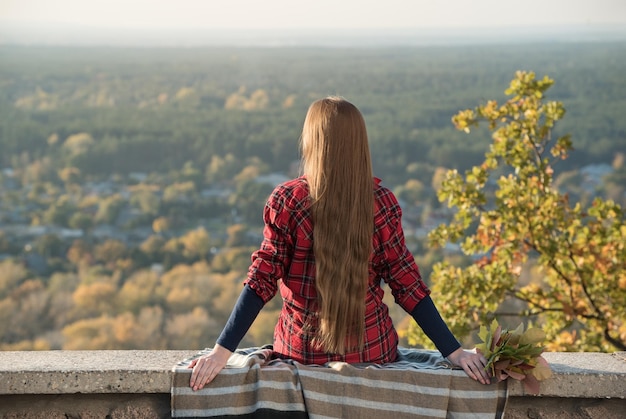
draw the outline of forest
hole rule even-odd
[[[626,43],[561,43],[420,47],[321,48],[309,47],[241,48],[160,48],[0,47],[0,350],[75,349],[159,349],[200,348],[212,345],[227,319],[245,276],[251,252],[260,242],[264,200],[278,182],[298,174],[298,141],[306,109],[313,100],[329,95],[341,95],[360,107],[367,123],[375,174],[402,200],[407,241],[427,281],[433,264],[444,259],[467,265],[473,261],[455,248],[429,249],[426,233],[453,215],[435,196],[446,169],[465,171],[481,161],[491,142],[485,127],[468,135],[456,130],[450,120],[458,111],[492,99],[500,99],[516,70],[528,70],[555,79],[549,98],[563,102],[568,113],[555,129],[555,135],[571,134],[574,150],[555,170],[555,185],[583,206],[599,195],[626,204],[626,78]],[[242,345],[269,344],[280,302],[276,297],[258,318]],[[395,307],[392,312],[399,329],[407,329],[406,314]]]

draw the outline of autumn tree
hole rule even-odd
[[[461,174],[454,170],[449,171],[438,192],[439,200],[456,210],[453,220],[434,229],[429,236],[432,245],[442,246],[449,242],[460,243],[463,253],[474,257],[475,262],[466,267],[457,267],[445,262],[435,264],[431,280],[443,316],[457,336],[466,336],[493,318],[513,314],[546,330],[550,351],[610,351],[626,349],[626,227],[622,207],[610,200],[596,199],[588,206],[569,202],[567,195],[559,192],[553,184],[555,162],[567,158],[572,146],[569,135],[553,137],[554,125],[566,114],[562,102],[545,100],[545,92],[554,82],[547,77],[537,81],[533,72],[517,72],[506,93],[509,97],[501,106],[495,101],[459,113],[452,118],[456,128],[468,132],[480,122],[486,122],[492,134],[492,142],[482,163]],[[541,272],[539,279],[524,282],[520,274],[532,268]],[[424,339],[419,330],[412,328],[409,342],[413,344]]]
[[[242,224],[234,224],[227,227],[226,231],[227,233],[227,237],[225,247],[234,247],[241,246],[245,245],[246,241],[246,236],[248,229],[246,225]]]
[[[162,276],[155,290],[155,296],[164,302],[164,307],[167,313],[181,313],[190,311],[199,306],[209,307],[212,299],[219,293],[219,285],[213,280],[209,266],[205,261],[195,263],[192,265],[177,265]]]
[[[165,341],[162,330],[163,318],[163,310],[159,307],[143,307],[138,316],[128,312],[123,313],[115,317],[113,321],[113,335],[116,347],[122,349],[165,349]]]
[[[79,184],[81,180],[81,175],[80,170],[75,167],[65,167],[61,169],[57,172],[59,178],[63,183],[68,184]]]
[[[120,348],[119,344],[116,340],[115,319],[106,314],[96,318],[84,318],[66,326],[62,330],[62,334],[64,339],[63,350],[111,350]]]
[[[193,182],[197,189],[202,185],[203,181],[203,175],[201,171],[194,165],[193,161],[187,161],[183,166],[178,176],[181,182]]]
[[[113,268],[120,265],[120,261],[127,258],[128,250],[125,243],[119,240],[113,239],[108,239],[102,243],[95,246],[94,251],[95,259],[103,263],[107,266]]]
[[[160,302],[155,293],[155,289],[159,282],[158,274],[150,270],[141,270],[133,273],[124,283],[117,295],[117,304],[121,309],[129,311],[135,314],[140,312],[145,307],[155,305]]]
[[[90,244],[80,239],[76,239],[69,248],[66,255],[68,261],[77,266],[82,265],[91,265],[94,258]]]
[[[153,221],[152,226],[152,228],[155,233],[160,234],[165,232],[170,229],[171,225],[171,222],[169,218],[160,216],[162,217],[158,217]]]
[[[184,182],[178,182],[173,184],[166,187],[163,193],[163,201],[167,203],[178,202],[188,203],[193,201],[196,194],[196,187],[194,183],[189,181]]]
[[[12,291],[7,300],[0,301],[0,315],[3,321],[0,327],[0,332],[4,332],[0,336],[0,341],[7,342],[15,342],[28,339],[44,332],[52,325],[47,315],[48,300],[49,298],[42,281],[38,279],[29,279],[22,283]],[[5,308],[9,312],[4,312]]]
[[[83,230],[86,231],[92,228],[94,224],[93,217],[87,213],[81,212],[75,212],[68,220],[68,225],[70,228]]]
[[[225,273],[233,271],[245,273],[250,264],[250,257],[253,247],[235,247],[233,248],[225,248],[216,254],[211,263],[212,271],[220,273]]]
[[[232,180],[235,175],[240,172],[243,167],[243,163],[236,157],[231,152],[222,157],[218,155],[213,155],[205,170],[205,182],[209,184],[216,182]]]
[[[211,243],[209,234],[203,226],[189,231],[179,239],[183,246],[183,255],[190,259],[206,259],[210,251]]]
[[[140,209],[142,213],[148,215],[155,216],[159,213],[160,205],[160,199],[155,192],[147,188],[143,189],[140,189],[133,193],[130,200],[131,204],[136,207]]]
[[[192,311],[182,314],[176,314],[166,321],[165,334],[168,349],[177,349],[200,348],[206,347],[210,342],[214,342],[217,338],[219,334],[219,327],[204,308],[200,307],[196,307]]]
[[[60,273],[56,272],[49,279],[47,290],[49,295],[49,300],[47,313],[55,331],[61,330],[61,328],[75,320],[74,313],[81,314],[79,310],[75,310],[75,305],[73,297],[74,292],[80,283],[80,279],[76,273]]]
[[[164,238],[160,236],[156,235],[151,235],[143,241],[139,247],[140,250],[146,255],[148,259],[154,263],[162,261],[162,249],[166,242]]]
[[[63,195],[55,202],[43,213],[42,218],[43,222],[48,225],[66,226],[68,225],[68,221],[76,209],[70,198],[66,195]]]
[[[410,205],[414,205],[425,198],[427,189],[426,191],[424,184],[420,181],[416,179],[409,179],[405,184],[398,187],[394,190],[395,195],[400,199],[404,200]]]
[[[118,194],[116,194],[102,199],[99,203],[97,212],[95,216],[95,221],[99,223],[103,223],[108,224],[114,223],[120,212],[125,204],[124,199]]]

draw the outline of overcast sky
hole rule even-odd
[[[103,28],[161,29],[196,28],[215,29],[224,28],[287,29],[304,28],[468,28],[504,26],[606,24],[626,24],[626,0],[379,0],[317,0],[311,1],[283,0],[40,0],[0,0],[0,21],[16,24],[77,24]]]

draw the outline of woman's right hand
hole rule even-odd
[[[459,348],[452,353],[447,357],[449,361],[463,369],[469,377],[483,384],[488,384],[491,382],[491,378],[488,372],[485,368],[487,361],[483,355],[474,351],[469,351]]]
[[[190,364],[188,368],[193,368],[193,370],[190,381],[190,386],[194,391],[202,389],[206,384],[210,383],[225,366],[232,353],[231,351],[217,344],[216,344],[214,348],[207,354],[193,360]]]

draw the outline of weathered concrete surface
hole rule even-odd
[[[613,354],[584,352],[574,353],[544,353],[543,355],[550,365],[553,372],[553,378],[541,382],[541,391],[540,396],[549,397],[604,398],[626,398],[626,353],[618,352]],[[508,384],[509,396],[527,396],[522,384],[510,379]]]
[[[14,351],[0,352],[0,394],[57,394],[86,393],[90,394],[115,393],[168,393],[170,389],[171,369],[179,361],[193,355],[195,351],[103,351]],[[552,368],[554,377],[541,383],[541,396],[555,397],[602,398],[626,398],[626,354],[587,353],[545,353],[544,356]],[[528,395],[520,383],[509,380],[509,396],[523,396]]]
[[[169,418],[171,368],[178,362],[192,355],[197,351],[104,351],[82,351],[0,352],[0,418],[26,418],[30,419],[57,418],[85,419],[100,418],[122,419]],[[533,418],[538,419],[586,419],[590,418],[613,419],[626,417],[626,352],[612,354],[598,353],[544,353],[553,371],[553,378],[542,382],[540,395],[527,395],[522,385],[514,380],[509,380],[509,396],[505,417],[509,419]]]
[[[0,352],[0,418],[7,419],[25,418],[30,419],[94,419],[98,418],[115,419],[149,419],[170,417],[170,384],[172,367],[178,362],[194,354],[197,351],[38,351]]]
[[[171,369],[178,362],[192,355],[198,351],[103,351],[14,351],[0,352],[0,394],[59,394],[86,393],[90,394],[115,393],[166,393],[170,392]]]

